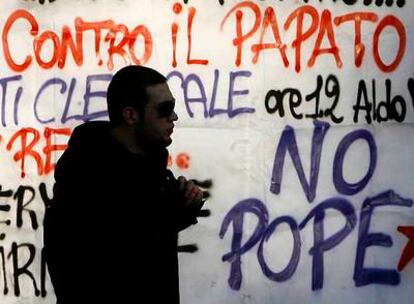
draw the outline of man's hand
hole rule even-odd
[[[188,206],[195,208],[201,208],[204,202],[203,197],[203,192],[192,180],[188,181],[185,177],[181,176],[179,176],[177,180],[178,180],[179,186],[179,190],[183,193],[185,200],[185,204]]]

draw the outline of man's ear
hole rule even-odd
[[[122,113],[124,122],[129,126],[135,125],[139,122],[140,118],[138,111],[134,108],[129,106],[123,108]]]

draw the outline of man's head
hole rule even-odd
[[[172,141],[170,137],[173,131],[174,123],[178,118],[174,111],[175,101],[166,82],[166,78],[158,72],[150,68],[141,66],[131,65],[123,68],[114,75],[108,88],[107,95],[108,111],[109,117],[112,127],[120,127],[134,131],[135,139],[139,145],[157,145],[168,146]]]

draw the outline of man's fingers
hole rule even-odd
[[[195,193],[195,197],[194,195],[193,201],[197,203],[202,201],[203,197],[203,193],[197,186],[197,191]]]
[[[189,198],[191,195],[192,190],[193,192],[193,183],[189,181],[186,181],[185,185],[183,191],[184,189],[184,196],[187,198]]]
[[[188,182],[186,194],[187,201],[190,203],[192,203],[198,200],[199,199],[201,199],[202,195],[201,190],[191,182]]]
[[[179,186],[179,190],[182,191],[185,189],[187,181],[185,177],[181,176],[180,175],[177,179]]]
[[[209,180],[202,182],[194,180],[188,180],[184,177],[180,175],[177,179],[179,185],[179,189],[183,194],[186,200],[186,204],[189,205],[198,205],[201,203],[211,195],[208,191],[204,191],[199,188],[199,186],[211,187],[211,180]]]

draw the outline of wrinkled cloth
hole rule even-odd
[[[179,303],[179,291],[177,245],[177,236],[179,231],[197,222],[196,218],[198,211],[184,205],[184,199],[178,189],[178,182],[167,168],[168,151],[164,148],[146,151],[145,155],[132,154],[111,136],[109,122],[87,122],[75,128],[66,150],[57,163],[55,170],[54,198],[46,210],[44,225],[44,251],[49,272],[57,297],[57,304],[95,303]]]

